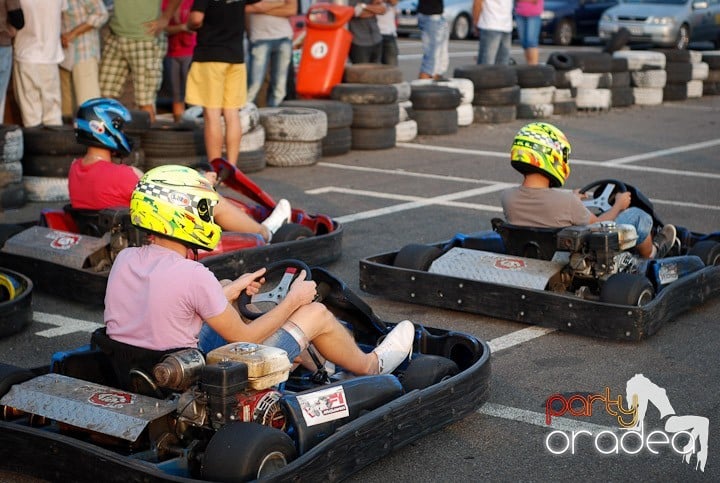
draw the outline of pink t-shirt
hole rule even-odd
[[[89,165],[83,165],[81,157],[72,162],[68,176],[68,187],[71,204],[74,208],[97,210],[114,207],[129,207],[132,193],[139,179],[137,173],[129,166],[110,162],[105,160],[101,160]]]
[[[228,302],[218,280],[208,268],[167,248],[152,244],[147,246],[126,248],[120,252],[111,269],[106,290],[104,318],[108,336],[115,340],[139,347],[155,350],[163,350],[186,347],[197,347],[199,333],[203,320],[219,315],[226,309]]]
[[[537,0],[536,2],[528,1],[518,0],[515,5],[515,13],[520,16],[527,17],[540,16],[544,9],[544,0]]]

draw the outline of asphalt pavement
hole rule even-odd
[[[720,405],[718,395],[720,373],[716,350],[720,345],[720,301],[714,300],[682,315],[642,342],[621,342],[587,337],[477,315],[391,301],[362,292],[358,283],[358,260],[412,243],[445,240],[456,233],[490,228],[490,219],[501,215],[498,191],[508,183],[519,183],[521,176],[509,166],[508,151],[515,132],[528,121],[519,120],[505,124],[468,126],[449,136],[423,136],[383,151],[352,151],[342,156],[323,158],[315,166],[296,168],[268,168],[250,177],[274,197],[284,197],[305,210],[326,213],[344,224],[343,258],[328,267],[369,303],[381,318],[394,322],[407,318],[429,326],[465,331],[491,343],[493,373],[488,401],[468,418],[395,451],[348,479],[355,482],[579,481],[720,481]],[[597,179],[614,178],[638,186],[653,202],[663,221],[701,232],[720,231],[720,130],[720,95],[650,107],[635,106],[549,119],[566,133],[572,144],[570,188],[579,188]],[[84,306],[36,292],[34,296],[35,321],[24,332],[0,340],[0,361],[27,367],[48,363],[52,352],[86,344],[91,331],[103,322],[102,308]],[[641,373],[668,397],[660,408],[651,404],[644,417],[644,442],[603,454],[592,439],[604,431],[617,431],[618,423],[611,414],[613,402],[625,394],[627,382]],[[704,471],[696,465],[696,456],[687,464],[671,444],[653,444],[662,431],[671,435],[694,417],[710,419]],[[546,400],[555,394],[560,399],[572,395],[605,395],[582,407],[586,399],[576,399],[575,413],[555,416],[552,428],[546,425]],[[401,66],[407,80],[416,77],[420,51],[418,40],[401,39]],[[475,62],[476,40],[451,44],[451,67]],[[29,219],[39,213],[40,206],[30,205],[23,210],[0,213],[6,221]],[[562,443],[575,435],[577,444],[564,450]],[[557,48],[542,46],[542,58]],[[522,54],[517,45],[513,55],[521,62]]]

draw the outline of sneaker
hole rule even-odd
[[[290,203],[285,199],[280,199],[273,211],[262,223],[273,234],[284,224],[290,222],[292,213]]]
[[[654,236],[653,243],[656,248],[655,258],[663,258],[670,250],[676,242],[676,228],[670,224],[665,224],[660,232],[659,232]]]
[[[377,356],[379,364],[379,374],[388,374],[392,372],[407,358],[412,354],[413,345],[415,334],[415,328],[412,322],[406,320],[399,323],[391,332],[387,334],[382,342],[373,351]]]

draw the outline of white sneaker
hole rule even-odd
[[[382,342],[373,351],[378,357],[380,374],[388,374],[395,370],[402,362],[412,354],[413,345],[415,333],[415,327],[411,321],[406,320],[399,323],[391,332],[387,334]]]
[[[275,208],[272,212],[261,224],[267,227],[269,231],[273,234],[284,224],[290,222],[292,213],[290,203],[285,199],[280,199]]]

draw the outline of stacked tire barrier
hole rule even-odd
[[[720,95],[720,50],[703,52],[701,60],[704,63],[708,65],[708,74],[705,80],[703,80],[703,95]]]
[[[446,135],[458,133],[458,113],[457,109],[461,102],[461,95],[458,89],[451,87],[435,85],[412,85],[411,96],[413,119],[417,122],[417,135]]]
[[[687,50],[663,49],[661,50],[656,50],[666,56],[666,64],[664,69],[666,73],[666,83],[663,87],[663,101],[679,101],[686,100],[690,97],[702,97],[702,81],[693,81],[693,64],[701,62],[701,53]]]
[[[327,135],[322,139],[321,146],[321,155],[324,157],[341,155],[350,151],[352,144],[352,135],[351,128],[353,117],[352,105],[339,101],[327,99],[298,99],[284,101],[281,106],[284,107],[295,107],[315,109],[322,111],[326,114],[327,120]]]
[[[625,107],[633,105],[635,102],[633,91],[631,84],[631,76],[628,66],[628,62],[626,58],[618,57],[612,57],[611,62],[611,68],[612,80],[610,89],[611,93],[611,107]]]
[[[464,78],[450,78],[450,79],[439,81],[428,79],[415,79],[410,82],[411,86],[428,85],[434,85],[454,88],[458,90],[460,94],[460,103],[457,108],[457,122],[459,127],[463,127],[471,125],[474,120],[473,100],[475,87],[471,80]]]
[[[396,143],[396,126],[399,122],[398,91],[392,84],[376,84],[342,83],[335,86],[331,92],[331,99],[351,104],[353,113],[351,128],[351,135],[352,139],[351,148],[359,150],[371,150],[388,149],[394,147]]]
[[[399,121],[396,127],[396,142],[408,142],[413,140],[418,136],[417,123],[413,118],[411,95],[412,87],[411,82],[403,81],[404,82],[393,84],[398,92],[398,97]]]
[[[578,87],[582,81],[582,70],[575,65],[573,59],[567,54],[563,52],[554,52],[549,55],[546,63],[554,68],[555,72],[554,79],[555,90],[553,96],[553,111],[554,115],[571,115],[577,112],[576,96]]]
[[[474,84],[474,93],[472,102],[474,114],[474,123],[501,123],[514,121],[517,117],[517,106],[520,100],[520,88],[518,84],[518,78],[516,69],[510,66],[502,65],[477,65],[473,64],[459,67],[454,70],[453,77],[468,79]]]
[[[578,110],[602,111],[606,111],[610,109],[612,105],[612,55],[600,52],[577,52],[569,54],[572,59],[574,64],[582,70],[582,75],[577,89],[576,98],[576,103]]]
[[[555,68],[548,64],[538,64],[536,65],[519,65],[515,66],[517,73],[518,84],[520,88],[520,98],[517,107],[517,118],[524,119],[545,119],[551,117],[554,112],[553,100],[555,92]]]
[[[622,50],[613,53],[613,57],[627,59],[630,74],[634,100],[636,105],[660,105],[663,100],[663,90],[667,81],[667,74],[665,70],[666,60],[664,53],[653,51],[642,51]]]
[[[269,107],[259,109],[259,118],[265,132],[265,156],[267,165],[284,167],[299,166],[306,166],[316,164],[322,155],[322,141],[328,130],[327,115],[322,110],[298,107]]]
[[[69,201],[67,181],[69,169],[73,160],[84,155],[85,147],[76,142],[73,127],[68,125],[60,126],[23,128],[24,155],[22,161],[23,182],[27,195],[28,201],[52,202]]]
[[[169,122],[154,122],[151,127],[141,134],[141,144],[144,155],[144,165],[142,169],[147,170],[163,165],[175,165],[194,166],[206,160],[202,130],[196,123],[190,122],[173,123]]]
[[[26,191],[23,184],[23,167],[21,162],[23,157],[24,152],[23,131],[18,125],[0,125],[0,210],[16,208],[22,207],[26,203],[27,199]]]

